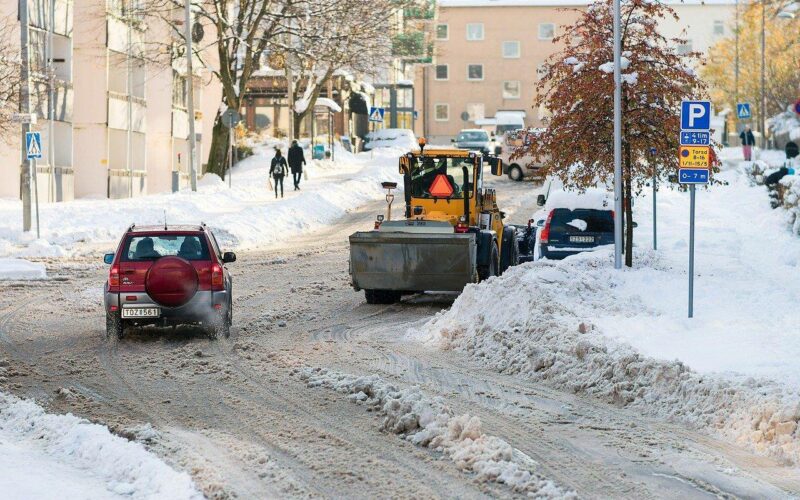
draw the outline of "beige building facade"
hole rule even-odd
[[[533,109],[537,83],[542,74],[542,65],[549,56],[561,48],[552,41],[563,25],[572,24],[588,3],[584,2],[521,0],[440,0],[436,19],[433,24],[434,63],[418,70],[414,85],[418,89],[417,110],[420,119],[415,131],[435,142],[446,142],[464,128],[474,128],[492,118],[500,111],[524,112],[524,126],[541,127],[547,110]],[[684,36],[689,40],[685,46],[675,48],[679,51],[696,51],[704,53],[720,38],[730,35],[735,14],[735,2],[714,0],[702,3],[698,0],[671,3],[680,19],[660,22],[659,26],[666,37]]]
[[[29,0],[29,12],[43,12],[42,19],[32,15],[30,33],[42,32],[44,36],[33,35],[30,42],[32,106],[39,118],[33,129],[41,131],[44,156],[37,169],[39,201],[67,201],[73,198],[120,198],[170,191],[176,179],[180,188],[188,186],[188,120],[186,96],[187,77],[181,56],[182,42],[167,25],[144,18],[134,2],[117,0],[55,0],[55,16],[48,16],[49,0]],[[222,89],[206,70],[195,71],[195,124],[200,166],[207,161],[211,132]],[[20,159],[20,140],[0,146],[0,197],[19,197]],[[54,142],[49,141],[49,131],[45,53],[49,50],[47,32],[54,25],[53,64],[56,75]],[[5,10],[16,13],[16,2],[5,1]],[[168,55],[156,60],[149,50]],[[53,170],[49,156],[51,148],[55,151]],[[176,19],[182,19],[182,13],[176,13]],[[34,64],[41,59],[40,69]]]

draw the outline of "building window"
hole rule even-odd
[[[502,44],[502,54],[503,58],[520,58],[520,41],[503,41]]]
[[[537,79],[540,80],[546,76],[547,74],[547,66],[543,63],[538,65],[537,66]]]
[[[502,90],[503,99],[519,99],[520,97],[521,88],[520,81],[504,81],[503,84],[503,92]]]
[[[467,69],[467,80],[483,80],[483,64],[468,64]]]
[[[538,25],[538,38],[541,40],[549,40],[554,38],[555,30],[555,25],[552,23],[542,23]]]
[[[449,68],[447,64],[440,64],[435,66],[435,80],[448,80],[449,78],[448,70]]]
[[[187,78],[181,75],[176,71],[173,70],[173,77],[172,100],[173,107],[186,109],[188,101],[187,98],[188,94],[187,89]]]
[[[485,107],[484,103],[469,103],[466,105],[466,109],[468,116],[468,120],[473,121],[485,118]]]
[[[435,106],[435,111],[434,113],[436,121],[449,121],[449,104],[436,103]]]
[[[720,20],[715,20],[713,26],[713,34],[716,36],[724,36],[725,32],[724,22]]]
[[[469,23],[466,27],[466,37],[468,41],[479,41],[484,39],[484,27],[483,23]]]
[[[449,32],[447,24],[437,24],[436,29],[436,40],[444,41],[449,39]]]
[[[692,40],[686,40],[686,43],[682,43],[677,45],[677,49],[676,50],[678,55],[686,55],[692,52],[693,51],[692,44]]]

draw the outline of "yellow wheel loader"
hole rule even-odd
[[[494,189],[483,187],[483,166],[488,163],[493,175],[502,176],[502,164],[499,158],[473,151],[449,149],[425,149],[424,139],[420,139],[420,149],[399,158],[399,170],[403,177],[405,216],[398,220],[391,220],[392,189],[397,187],[396,183],[383,183],[383,187],[389,189],[387,200],[389,204],[388,217],[379,214],[374,230],[353,233],[349,238],[350,246],[349,268],[354,290],[364,290],[367,303],[392,303],[398,301],[402,295],[426,291],[461,291],[464,286],[499,274],[519,261],[519,248],[517,240],[517,227],[503,224],[504,214],[498,208]]]

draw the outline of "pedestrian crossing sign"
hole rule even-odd
[[[740,119],[749,119],[753,116],[751,114],[750,103],[737,103],[737,117]]]
[[[40,132],[26,132],[26,156],[28,160],[33,159],[38,159],[42,158],[41,140],[41,136]]]
[[[385,108],[371,107],[369,115],[369,122],[383,122],[384,118]]]

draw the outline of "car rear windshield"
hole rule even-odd
[[[488,141],[488,133],[480,131],[476,131],[474,132],[461,132],[458,136],[457,141],[460,142],[483,141]]]
[[[550,229],[551,234],[569,233],[613,233],[614,229],[613,213],[609,210],[585,209],[555,209],[551,222]]]
[[[152,235],[130,236],[127,241],[122,256],[122,261],[149,261],[168,256],[177,256],[189,260],[210,260],[209,252],[205,237],[201,235],[188,235],[166,234],[164,235]]]

